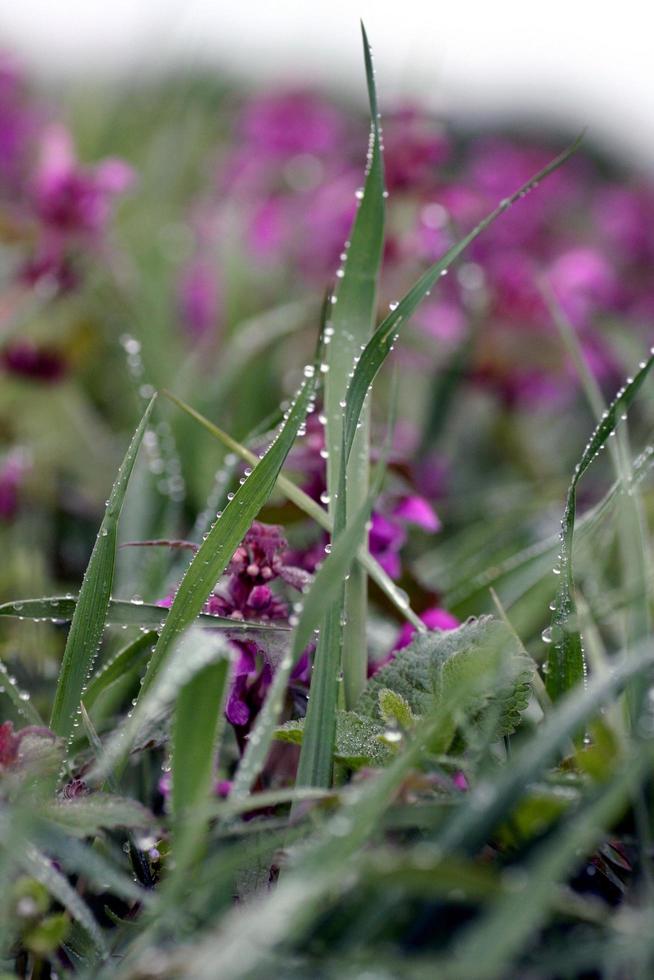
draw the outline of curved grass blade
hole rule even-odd
[[[367,549],[362,547],[356,556],[357,560],[394,606],[413,626],[420,630],[424,630],[424,624],[411,608],[406,595],[392,580]],[[164,389],[161,393],[194,419],[231,451],[253,467],[259,460],[256,455],[178,397]],[[317,503],[288,478],[280,474],[277,480],[277,486],[290,501],[325,530],[331,533],[333,529],[332,519],[324,508]]]
[[[345,436],[344,459],[348,462],[355,441],[358,423],[368,390],[386,358],[393,348],[400,331],[451,264],[461,255],[468,246],[517,201],[524,197],[549,175],[567,161],[578,148],[581,141],[580,136],[576,141],[509,197],[502,200],[495,209],[461,240],[446,252],[444,256],[426,271],[379,326],[366,346],[356,366],[347,393],[345,415]]]
[[[221,516],[214,524],[187,569],[173,601],[145,675],[141,696],[146,692],[174,643],[199,615],[203,605],[214,586],[227,567],[234,553],[253,521],[272,493],[284,461],[293,444],[315,395],[316,381],[315,368],[305,368],[306,377],[281,429],[268,450],[226,506]]]
[[[69,632],[51,714],[50,726],[57,734],[66,738],[71,734],[86,681],[99,647],[104,629],[113,581],[117,540],[117,525],[132,469],[156,399],[156,394],[150,402],[133,437],[112,489],[101,526],[86,570]]]
[[[103,691],[120,678],[144,657],[155,644],[158,634],[153,631],[149,631],[136,639],[120,651],[92,677],[87,686],[84,695],[84,704],[87,709],[91,708]]]
[[[44,723],[39,713],[32,703],[28,692],[19,688],[14,678],[9,672],[4,662],[0,661],[0,692],[5,694],[12,703],[19,714],[27,720],[30,725],[42,727]]]
[[[374,324],[379,276],[383,251],[385,214],[383,161],[380,122],[370,45],[363,24],[361,28],[371,120],[370,140],[364,186],[350,235],[332,302],[326,337],[330,341],[326,349],[327,372],[324,383],[326,424],[327,482],[330,515],[336,527],[338,507],[343,507],[343,526],[363,507],[368,493],[370,442],[368,408],[361,406],[353,453],[347,465],[347,479],[342,479],[343,408],[353,364],[370,337]],[[342,655],[345,701],[348,708],[355,703],[365,684],[367,663],[366,634],[367,612],[367,579],[364,569],[354,568],[345,589],[345,615],[329,616],[333,621],[323,634],[321,645],[325,646],[328,633],[342,632]],[[367,551],[367,533],[364,525],[360,530],[360,543]],[[345,625],[338,626],[342,617]]]
[[[45,598],[14,601],[0,605],[0,616],[61,624],[71,621],[74,617],[78,599],[67,597],[49,597]],[[106,616],[106,625],[130,626],[150,629],[158,631],[166,621],[169,611],[165,607],[153,604],[124,600],[110,599]],[[197,625],[204,628],[219,629],[235,633],[245,632],[287,632],[289,627],[272,624],[238,621],[209,614],[202,614],[198,617]]]
[[[562,522],[559,564],[556,568],[561,578],[551,625],[551,649],[547,660],[546,685],[549,696],[554,701],[584,678],[585,667],[581,633],[576,629],[569,629],[569,619],[576,614],[572,560],[572,551],[575,526],[577,487],[582,476],[605,445],[627,412],[654,363],[654,350],[646,361],[642,362],[638,373],[623,386],[605,412],[590,438],[574,471],[568,492]]]

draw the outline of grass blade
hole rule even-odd
[[[538,928],[556,901],[561,883],[592,851],[602,839],[606,829],[619,817],[630,795],[643,777],[652,760],[652,747],[641,744],[640,753],[626,761],[612,781],[577,813],[564,823],[551,840],[542,845],[523,872],[529,884],[528,901],[520,888],[507,889],[480,922],[468,929],[458,945],[459,955],[450,955],[444,963],[442,977],[454,979],[474,975],[477,980],[487,980],[508,975],[513,958]]]
[[[137,453],[150,418],[156,395],[150,402],[133,437],[116,479],[84,578],[73,616],[58,681],[50,722],[50,726],[59,736],[68,737],[72,732],[86,680],[98,651],[104,629],[114,575],[118,520]]]
[[[20,689],[17,684],[14,677],[10,674],[4,662],[0,661],[0,692],[5,694],[12,703],[19,714],[26,719],[29,724],[41,727],[44,723],[39,713],[32,703],[28,692]]]
[[[552,644],[547,662],[546,685],[549,696],[554,701],[583,679],[585,668],[581,633],[576,629],[568,629],[568,620],[576,614],[572,553],[576,511],[576,492],[580,479],[601,450],[626,414],[654,363],[654,353],[651,353],[647,361],[642,362],[638,373],[623,386],[605,412],[590,438],[575,469],[568,492],[562,522],[559,565],[557,570],[561,577],[561,581],[552,618],[550,638]]]
[[[380,124],[371,52],[365,29],[362,24],[362,36],[371,119],[370,141],[364,188],[354,221],[336,289],[332,299],[326,362],[329,369],[325,379],[325,398],[327,465],[327,481],[330,514],[336,526],[338,507],[344,507],[343,525],[355,515],[366,502],[369,477],[369,411],[362,405],[353,453],[347,465],[347,480],[342,479],[343,406],[353,365],[370,336],[374,325],[378,282],[383,251],[385,210],[384,197],[384,179]],[[321,642],[323,649],[329,633],[334,641],[338,629],[343,629],[343,667],[345,702],[348,707],[355,703],[365,684],[367,664],[366,633],[367,607],[367,579],[363,569],[355,568],[345,588],[345,606],[344,627],[339,627],[342,615],[330,614],[331,625],[325,629]],[[364,525],[359,532],[362,547],[367,547],[367,534]],[[347,488],[347,500],[342,499]]]
[[[320,568],[304,601],[301,615],[294,632],[291,650],[281,661],[277,667],[273,681],[233,781],[230,800],[245,797],[264,764],[282,710],[284,697],[291,670],[311,640],[327,609],[335,603],[341,593],[344,579],[355,558],[358,540],[356,533],[368,520],[373,501],[379,490],[382,472],[381,467],[368,500],[355,519],[352,534],[341,535]],[[316,680],[316,670],[312,678],[310,705],[315,701],[320,707],[313,712],[326,740],[326,747],[322,747],[321,758],[329,751],[329,775],[331,771],[333,733],[328,736],[335,723],[335,704],[326,712],[322,688],[314,687]],[[309,777],[309,755],[305,755],[305,762],[301,762],[301,771],[298,775],[298,785],[326,785],[325,766],[321,767],[324,779],[318,784]],[[338,663],[330,663],[325,671],[326,675],[332,672],[335,686]],[[300,783],[301,778],[309,781]]]
[[[394,606],[413,626],[420,630],[424,630],[424,624],[411,608],[406,595],[393,581],[365,547],[360,547],[357,556],[357,560]],[[277,480],[277,488],[296,506],[325,530],[331,533],[333,529],[332,519],[328,512],[309,496],[289,478],[280,474]],[[228,449],[252,466],[257,464],[259,457],[171,392],[165,390],[161,393],[193,418],[224,445]]]
[[[176,841],[176,873],[180,872],[194,854],[201,850],[209,820],[204,810],[211,795],[214,773],[216,750],[223,721],[223,709],[227,693],[231,662],[231,651],[225,642],[222,657],[202,670],[181,690],[177,700],[172,736],[172,804]]]
[[[86,709],[90,709],[102,692],[119,679],[145,656],[155,643],[157,638],[157,632],[149,631],[136,639],[121,650],[91,678],[84,694],[84,704]]]
[[[176,702],[181,692],[198,674],[225,657],[225,652],[229,649],[223,635],[193,628],[181,637],[146,692],[141,694],[133,710],[126,718],[121,728],[115,731],[105,743],[103,752],[87,777],[90,783],[103,782],[125,759],[138,735],[150,726],[159,722]]]
[[[174,643],[199,615],[208,596],[225,569],[253,521],[273,490],[283,463],[293,444],[315,395],[316,380],[314,367],[304,369],[306,377],[281,429],[267,452],[254,468],[251,474],[243,483],[211,529],[188,567],[176,594],[145,675],[141,696],[146,692]]]
[[[0,605],[0,616],[22,619],[29,619],[59,624],[71,621],[74,617],[78,599],[69,597],[50,597],[15,601]],[[110,599],[108,606],[105,625],[114,625],[140,627],[158,631],[165,622],[168,615],[168,609],[162,606],[147,603],[124,600]],[[235,621],[231,619],[208,614],[201,614],[197,620],[197,626],[223,630],[237,634],[243,632],[287,632],[289,627],[273,624]]]
[[[380,464],[371,491],[358,512],[336,539],[331,553],[316,577],[314,584],[306,599],[302,618],[306,620],[297,642],[302,642],[302,635],[316,622],[322,610],[327,609],[317,647],[309,702],[297,776],[295,785],[327,788],[331,785],[338,696],[339,655],[345,638],[341,636],[343,607],[343,585],[352,566],[358,545],[381,487],[385,465]],[[345,658],[343,664],[343,683],[345,684]],[[364,636],[364,654],[366,649]]]

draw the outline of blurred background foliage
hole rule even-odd
[[[312,90],[246,91],[207,72],[178,72],[157,80],[37,86],[8,52],[0,65],[0,347],[0,600],[77,591],[102,508],[128,437],[153,389],[169,388],[242,441],[292,392],[311,354],[323,296],[333,281],[356,204],[367,129],[365,116],[343,100]],[[480,238],[419,312],[395,355],[398,415],[389,482],[372,527],[373,550],[420,610],[443,605],[458,618],[492,609],[487,584],[495,585],[521,635],[539,660],[553,587],[553,548],[512,572],[504,562],[557,531],[567,479],[594,419],[573,358],[580,352],[605,397],[611,397],[652,339],[654,231],[654,186],[627,161],[606,158],[588,138],[577,156]],[[540,128],[536,119],[497,131],[473,132],[412,105],[390,106],[384,117],[389,216],[379,308],[381,316],[427,264],[562,148],[571,135]],[[121,521],[123,541],[188,537],[208,502],[214,510],[241,472],[199,426],[161,402]],[[3,624],[0,652],[19,672],[35,672],[46,691],[62,647],[63,632],[49,624]],[[122,549],[116,594],[156,601],[168,594],[181,566],[161,549]],[[589,602],[613,587],[612,531],[581,548],[576,571]],[[290,460],[300,481],[318,496],[320,434],[310,427],[303,446]],[[293,548],[315,539],[298,512],[280,498],[267,507],[264,519],[285,524]],[[579,498],[584,509],[600,499],[614,477],[602,460]],[[645,400],[633,416],[641,445],[652,425],[651,405]],[[390,384],[376,386],[374,414],[383,430]],[[401,515],[407,500],[424,502],[429,516]],[[611,646],[620,628],[599,621]],[[394,614],[374,595],[383,616],[392,623]]]

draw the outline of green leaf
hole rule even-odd
[[[153,408],[155,396],[150,402],[133,437],[114,484],[84,578],[70,628],[56,690],[50,723],[50,727],[58,734],[66,738],[72,733],[83,690],[101,641],[109,605],[114,574],[118,520],[135,460]]]
[[[494,711],[494,738],[513,732],[519,721],[521,712],[526,708],[531,690],[531,679],[534,669],[531,660],[522,653],[519,642],[505,624],[488,616],[475,620],[470,620],[456,630],[429,632],[415,637],[410,645],[396,652],[395,658],[377,672],[370,680],[356,707],[358,713],[383,722],[383,704],[388,701],[388,691],[400,698],[411,714],[424,717],[431,717],[440,703],[445,703],[476,674],[481,676],[486,662],[492,662],[500,650],[505,664],[498,684],[491,683],[486,691],[475,690],[474,709],[477,719],[481,710]]]
[[[650,644],[642,643],[632,654],[613,659],[611,672],[589,678],[585,687],[579,686],[568,692],[552,709],[535,737],[528,740],[520,750],[512,754],[511,763],[498,774],[491,785],[485,779],[466,794],[465,803],[445,828],[438,842],[448,853],[455,849],[465,849],[471,852],[482,845],[500,820],[505,819],[522,795],[526,785],[539,778],[546,766],[568,747],[571,738],[609,699],[613,697],[633,678],[647,673],[654,665],[654,652]]]
[[[47,803],[42,810],[42,815],[71,833],[82,837],[97,834],[100,829],[129,828],[146,829],[154,826],[156,822],[152,813],[140,803],[135,800],[111,794],[97,792],[67,800],[57,800]]]
[[[197,617],[214,586],[226,569],[236,549],[273,490],[283,463],[293,444],[315,394],[316,381],[314,368],[306,368],[306,377],[281,429],[268,450],[226,506],[221,516],[214,524],[189,565],[179,586],[148,667],[141,691],[141,697],[148,690],[175,642]]]
[[[384,727],[371,719],[350,711],[338,710],[335,716],[335,736],[333,746],[333,759],[351,769],[356,769],[366,766],[381,766],[387,763],[392,754],[389,747],[384,741]],[[276,740],[302,746],[306,727],[303,718],[287,722],[276,729],[275,734]]]
[[[66,913],[55,913],[44,918],[31,928],[24,934],[23,939],[26,947],[37,956],[47,956],[55,952],[67,937],[70,929],[70,921]]]
[[[551,646],[546,668],[546,689],[554,702],[583,679],[585,670],[582,640],[579,629],[569,627],[569,620],[576,615],[572,554],[575,525],[577,487],[580,479],[605,445],[619,424],[621,417],[625,416],[654,363],[654,352],[643,362],[637,374],[623,386],[609,406],[590,438],[575,468],[568,492],[562,523],[558,571],[560,575],[560,585],[552,618],[550,633]]]
[[[407,700],[398,693],[388,688],[382,688],[379,692],[378,697],[379,713],[382,719],[386,724],[393,725],[405,730],[410,731],[416,722],[416,719]]]

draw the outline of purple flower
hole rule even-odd
[[[407,190],[415,192],[426,183],[433,182],[437,171],[450,157],[450,140],[435,122],[416,108],[406,107],[389,117],[384,126],[385,160],[386,183],[389,191],[400,190]]]
[[[55,349],[48,346],[38,346],[27,340],[18,340],[7,344],[0,354],[0,360],[4,368],[8,373],[22,378],[45,383],[51,383],[59,381],[66,375],[67,365],[61,354]]]
[[[568,251],[559,256],[550,267],[549,280],[562,308],[572,323],[581,326],[588,325],[594,314],[600,311],[609,311],[618,298],[618,284],[615,272],[608,260],[597,250],[590,248],[577,248]]]
[[[345,132],[343,117],[331,104],[304,91],[289,91],[260,97],[251,101],[246,108],[240,122],[240,133],[252,153],[275,159],[286,159],[302,154],[314,154],[319,157],[342,149]]]
[[[119,159],[106,159],[93,168],[83,168],[76,160],[70,135],[61,125],[53,125],[45,129],[41,138],[40,158],[33,182],[33,195],[35,211],[45,227],[56,236],[94,236],[103,231],[109,216],[113,198],[130,187],[134,179],[133,170]]]
[[[369,537],[369,550],[391,578],[398,578],[402,572],[400,553],[407,539],[406,524],[413,524],[433,533],[439,530],[441,526],[439,519],[427,500],[417,495],[408,495],[399,500],[389,517],[377,511],[373,512]]]
[[[393,516],[432,533],[439,531],[442,526],[438,517],[429,502],[423,497],[414,494],[402,498],[393,510]]]
[[[452,614],[445,610],[439,607],[432,607],[420,614],[420,618],[430,630],[444,630],[444,631],[456,629],[460,625],[460,621]],[[411,623],[405,623],[401,629],[393,649],[395,651],[402,649],[410,644],[416,632],[416,628]]]

